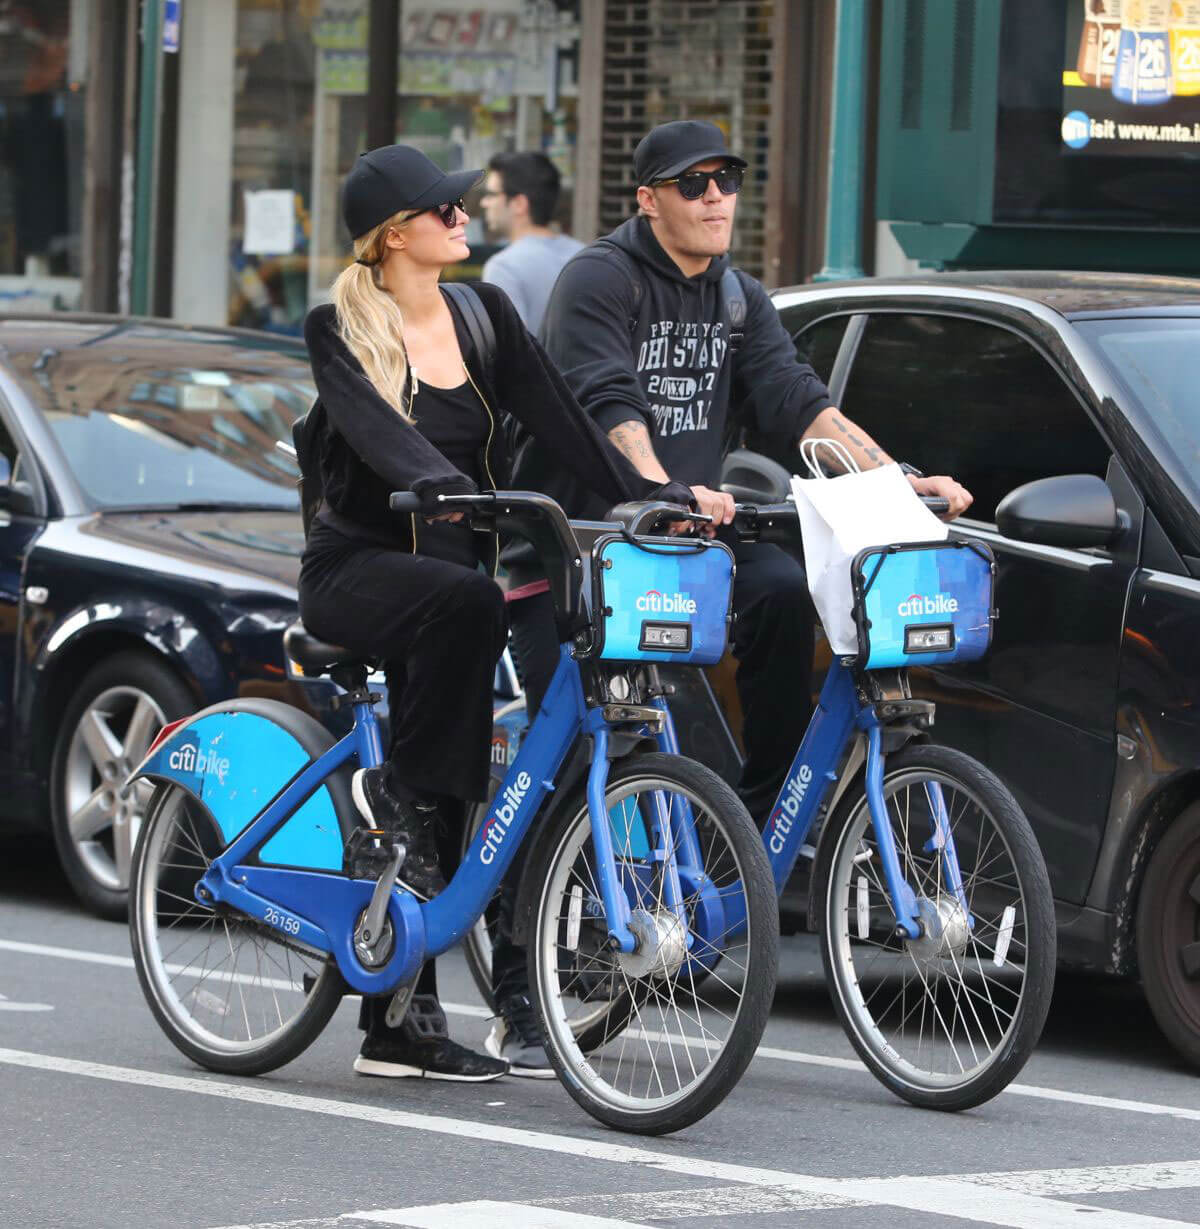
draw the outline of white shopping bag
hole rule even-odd
[[[851,563],[863,548],[893,544],[946,540],[949,528],[923,505],[899,466],[892,464],[864,472],[849,472],[833,478],[793,476],[791,485],[802,531],[806,570],[810,591],[834,655],[856,655],[858,642],[852,611]],[[820,472],[811,449],[805,455],[815,473]]]

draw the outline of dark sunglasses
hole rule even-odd
[[[418,211],[418,213],[429,212],[435,212],[447,229],[452,229],[457,223],[457,212],[460,210],[466,213],[464,199],[460,197],[456,200]]]
[[[735,165],[728,165],[714,171],[689,171],[675,178],[660,180],[654,183],[654,188],[675,184],[681,197],[689,201],[699,199],[706,193],[709,181],[713,181],[724,196],[737,193],[743,185],[744,169]]]

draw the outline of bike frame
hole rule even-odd
[[[898,931],[906,938],[917,939],[923,934],[915,892],[902,875],[894,834],[883,794],[885,758],[882,743],[882,724],[872,705],[861,700],[851,668],[837,657],[831,663],[814,713],[767,819],[762,836],[780,897],[802,852],[828,792],[837,783],[841,766],[853,739],[860,733],[866,736],[865,786],[873,825]],[[946,882],[967,911],[961,873],[940,786],[932,782],[925,785],[935,824],[925,851],[939,850]],[[689,862],[697,857],[693,825],[685,805],[678,809],[680,857]],[[668,703],[660,697],[654,703],[665,715],[658,741],[661,750],[678,755],[678,743]]]
[[[258,865],[250,860],[326,780],[353,757],[364,767],[376,766],[383,759],[376,719],[369,701],[353,703],[354,728],[334,746],[304,767],[217,857],[195,887],[196,900],[207,908],[222,903],[318,950],[334,955],[345,980],[359,993],[384,994],[412,978],[423,961],[442,953],[457,943],[480,916],[498,888],[576,740],[583,734],[594,740],[587,790],[597,876],[610,938],[617,949],[628,953],[636,949],[629,892],[615,864],[609,815],[604,803],[609,772],[609,726],[600,707],[588,705],[578,664],[564,645],[552,682],[484,821],[445,891],[424,903],[399,886],[392,887],[387,913],[395,938],[393,954],[381,968],[371,969],[359,962],[354,943],[354,929],[374,890],[376,881],[353,879],[340,872]],[[665,905],[681,910],[680,870],[692,888],[699,877],[698,858],[678,863],[669,821],[652,820],[648,864],[663,863]],[[705,900],[710,923],[723,933],[719,901]]]

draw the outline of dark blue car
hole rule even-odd
[[[122,801],[115,789],[163,722],[233,695],[269,696],[296,704],[337,730],[340,718],[328,705],[336,690],[328,680],[305,680],[283,657],[282,631],[296,616],[296,583],[302,539],[294,465],[274,447],[314,399],[306,353],[298,342],[242,331],[103,317],[0,318],[0,821],[51,827],[65,871],[81,899],[94,911],[113,917],[124,912],[130,855],[140,823],[145,794]]]

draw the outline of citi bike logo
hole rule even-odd
[[[527,772],[520,772],[513,783],[505,787],[500,797],[501,804],[495,812],[485,830],[483,847],[480,856],[481,863],[488,866],[492,863],[531,785],[531,778]]]
[[[227,757],[220,756],[215,749],[205,752],[200,751],[195,743],[187,743],[171,751],[168,757],[168,765],[170,769],[199,776],[210,775],[216,777],[223,787],[231,763]]]
[[[770,820],[771,830],[769,845],[772,852],[777,855],[783,852],[785,841],[799,812],[812,779],[812,769],[806,764],[802,764],[796,772],[786,781],[783,796],[773,812]]]
[[[683,593],[666,594],[656,590],[651,590],[636,599],[635,606],[638,611],[659,614],[695,614],[697,610],[697,602]]]
[[[958,612],[959,605],[956,599],[948,595],[940,593],[932,597],[914,594],[897,606],[898,614],[903,617],[940,614],[953,614]]]

